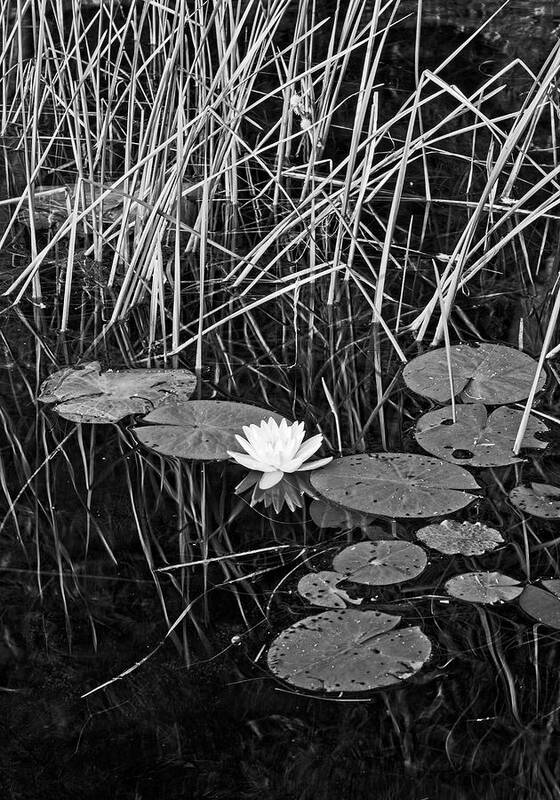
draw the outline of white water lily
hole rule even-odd
[[[259,425],[253,424],[242,427],[246,438],[236,434],[236,439],[246,453],[226,451],[235,461],[251,470],[263,473],[258,484],[259,489],[269,489],[281,481],[285,473],[295,473],[300,471],[316,469],[330,463],[332,456],[312,462],[304,463],[320,448],[323,438],[321,434],[316,435],[304,442],[305,431],[303,422],[290,424],[283,418],[279,425],[271,416],[268,421],[264,420]]]

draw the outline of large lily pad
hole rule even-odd
[[[398,683],[411,677],[424,665],[431,653],[430,641],[418,626],[392,631],[401,618],[374,611],[347,610],[327,611],[301,620],[285,630],[273,641],[268,654],[268,666],[275,675],[293,685],[309,690],[321,690],[327,692],[361,692]]]
[[[432,524],[419,529],[416,533],[417,538],[431,548],[448,555],[459,554],[470,556],[483,554],[494,549],[505,541],[499,532],[478,522],[474,523],[466,522],[460,523],[454,520],[444,520],[438,524]]]
[[[234,434],[240,434],[243,425],[258,424],[263,420],[271,417],[280,422],[282,417],[265,409],[246,404],[227,401],[199,400],[160,408],[147,415],[142,422],[150,424],[140,426],[133,429],[135,435],[141,443],[159,453],[184,458],[204,460],[225,460],[229,458],[227,451],[239,448]]]
[[[54,409],[61,417],[75,422],[88,423],[114,423],[131,414],[142,414],[164,405],[189,399],[196,386],[196,376],[187,369],[166,370],[162,369],[138,369],[101,372],[100,364],[96,360],[79,367],[67,367],[50,375],[42,384],[38,398],[41,402],[58,404]]]
[[[453,392],[465,402],[479,402],[491,405],[511,403],[528,398],[538,363],[522,351],[499,344],[482,343],[478,346],[458,345],[449,348],[450,359],[453,377]],[[446,348],[439,348],[413,359],[404,368],[403,377],[408,387],[419,394],[442,403],[449,401],[452,395],[449,378]],[[537,388],[542,389],[546,380],[546,374],[542,370]]]
[[[389,540],[381,540],[373,542],[360,542],[343,549],[333,560],[333,567],[339,573],[343,573],[348,580],[357,583],[371,585],[386,585],[403,582],[414,578],[426,569],[427,557],[425,551],[420,547],[407,541]]]
[[[315,573],[309,573],[305,575],[299,580],[297,588],[299,594],[304,598],[314,605],[330,608],[346,608],[348,604],[354,604],[358,605],[362,602],[362,598],[351,598],[346,591],[338,588],[338,584],[346,580],[346,576],[337,572],[331,571],[320,571]]]
[[[533,586],[526,586],[519,599],[519,605],[524,611],[535,619],[550,627],[560,630],[560,599],[554,594],[549,591]]]
[[[513,505],[529,514],[538,517],[547,519],[560,518],[560,487],[538,483],[531,483],[531,487],[517,486],[509,493],[509,498]]]
[[[511,601],[520,595],[523,589],[517,580],[497,572],[473,572],[459,575],[452,578],[445,583],[445,587],[448,593],[456,598],[475,603],[489,604]]]
[[[376,453],[343,457],[333,461],[324,468],[312,473],[311,482],[314,488],[331,503],[335,503],[359,512],[390,517],[428,517],[452,512],[465,506],[476,497],[469,492],[479,488],[472,475],[462,468],[428,456],[403,453]]]
[[[510,464],[522,460],[512,453],[518,430],[523,415],[522,411],[503,407],[497,408],[489,417],[483,404],[477,403],[456,406],[456,421],[453,422],[450,406],[430,411],[420,418],[416,426],[415,438],[422,448],[441,458],[458,464],[476,467],[492,467]],[[546,442],[535,438],[535,434],[546,434],[549,428],[542,422],[531,415],[521,447],[537,449],[547,447]]]

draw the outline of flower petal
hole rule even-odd
[[[323,439],[322,434],[317,434],[303,443],[295,455],[295,458],[305,461],[318,450],[322,443]]]
[[[275,471],[275,468],[250,457],[245,454],[231,451],[227,451],[228,455],[238,463],[248,468],[248,469],[266,473]]]
[[[279,470],[276,470],[272,472],[265,472],[261,478],[258,485],[260,489],[267,489],[271,488],[282,480],[283,472]]]
[[[235,437],[239,445],[247,452],[249,456],[257,460],[259,459],[259,455],[257,450],[254,445],[239,435],[235,433]]]
[[[332,457],[328,457],[312,462],[308,462],[302,465],[297,471],[313,470],[318,468],[324,466],[332,461],[334,457],[330,456]]]
[[[235,493],[239,494],[243,492],[247,489],[255,486],[259,480],[262,473],[252,470],[246,474],[239,484],[235,488]]]
[[[243,426],[243,431],[248,442],[254,447],[257,448],[262,441],[262,435],[261,430],[258,425],[253,424],[249,426]]]
[[[299,423],[295,423],[292,427],[292,434],[293,440],[297,442],[299,448],[305,436],[305,427],[303,422]]]

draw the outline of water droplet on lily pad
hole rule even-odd
[[[271,645],[268,654],[268,666],[277,677],[293,685],[307,690],[330,692],[360,692],[399,683],[413,676],[431,656],[431,642],[418,626],[392,631],[400,621],[400,617],[377,612],[347,609],[327,612],[303,619],[281,632]]]
[[[432,524],[419,529],[416,533],[417,538],[431,548],[448,555],[461,554],[470,556],[483,554],[494,549],[505,541],[497,530],[486,526],[479,522],[473,523],[467,521],[460,523],[454,520],[444,520],[437,524]]]
[[[328,501],[359,512],[380,516],[395,517],[427,517],[453,512],[465,506],[476,497],[469,492],[479,488],[472,475],[461,467],[432,457],[407,453],[371,453],[344,457],[335,460],[325,467],[310,474],[312,486]]]
[[[484,405],[477,403],[456,406],[456,423],[447,424],[451,410],[448,406],[428,412],[418,420],[415,432],[415,439],[422,448],[443,459],[466,466],[477,467],[491,467],[505,465],[522,460],[513,454],[514,445],[523,414],[520,410],[503,407],[497,409],[488,416]],[[546,442],[535,438],[535,434],[546,434],[549,428],[541,421],[530,415],[526,432],[521,446],[525,448],[542,449],[547,446]]]
[[[497,572],[472,572],[458,575],[445,582],[445,589],[450,595],[459,599],[474,603],[491,604],[511,601],[520,595],[523,589],[518,580]]]
[[[449,347],[449,356],[453,377],[453,390],[465,403],[480,402],[489,405],[506,404],[522,400],[528,397],[537,367],[537,362],[522,351],[502,345],[490,343],[482,343],[476,347],[464,344]],[[442,403],[449,402],[451,395],[446,348],[439,348],[423,354],[410,361],[403,370],[403,377],[407,386],[416,393]],[[546,373],[542,369],[537,387],[541,390],[546,381]]]
[[[360,542],[343,549],[333,560],[333,567],[339,573],[343,573],[347,579],[355,583],[371,585],[387,585],[411,580],[423,572],[427,563],[427,557],[425,551],[420,547],[410,542],[394,540],[382,540],[373,542]]]
[[[60,416],[71,421],[83,423],[114,423],[132,414],[143,414],[162,406],[188,400],[196,387],[196,376],[187,369],[136,369],[102,372],[99,362],[95,361],[76,367],[67,367],[50,375],[41,385],[38,400],[47,403],[57,403],[55,410]]]

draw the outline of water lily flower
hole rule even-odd
[[[264,420],[259,425],[253,424],[242,427],[246,438],[236,434],[236,439],[246,453],[226,451],[235,461],[251,470],[262,474],[257,487],[262,490],[270,489],[282,480],[284,474],[316,469],[330,463],[332,456],[312,462],[306,461],[320,448],[323,438],[321,434],[316,435],[304,442],[305,431],[303,422],[290,424],[283,418],[279,425],[271,416],[268,421]]]

